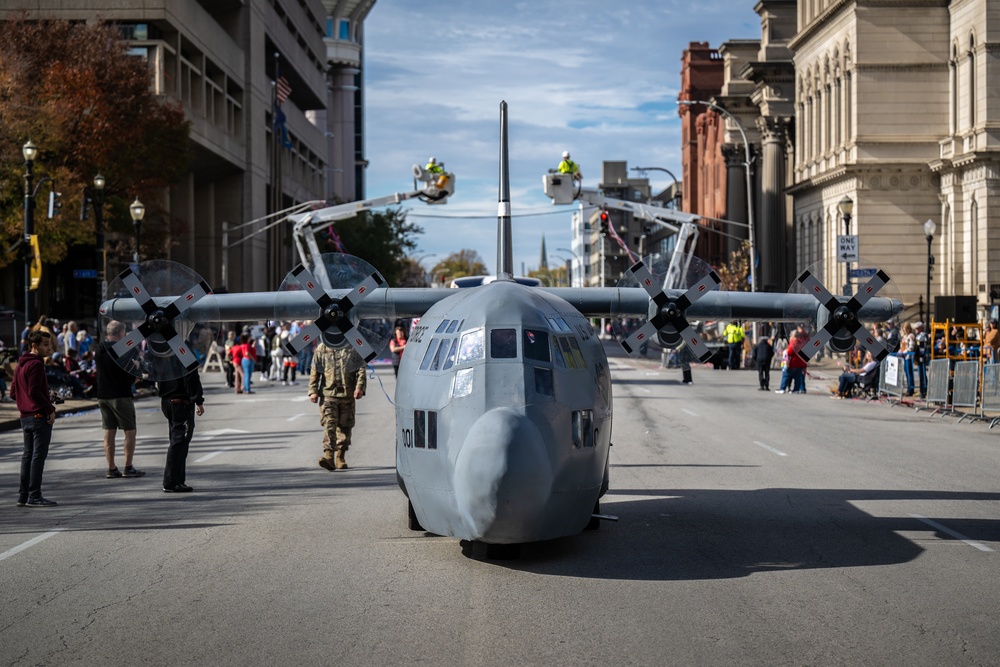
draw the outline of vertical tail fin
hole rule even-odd
[[[506,100],[500,103],[500,143],[499,188],[497,254],[497,278],[503,280],[512,280],[514,275],[512,253],[512,233],[510,195],[508,141],[507,106]]]

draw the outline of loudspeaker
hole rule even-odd
[[[976,296],[935,296],[934,305],[934,318],[936,322],[943,322],[947,319],[954,323],[963,324],[969,324],[978,322]]]

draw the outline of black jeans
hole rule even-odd
[[[191,402],[176,403],[166,398],[161,398],[161,411],[168,420],[169,434],[169,441],[164,472],[163,484],[164,488],[171,488],[179,484],[184,484],[186,479],[186,460],[195,424],[195,405]]]
[[[770,368],[770,364],[763,364],[758,366],[758,376],[760,388],[769,389]]]
[[[23,432],[24,447],[21,460],[20,477],[19,499],[37,499],[42,497],[41,490],[44,464],[46,460],[52,433],[52,424],[48,423],[47,418],[31,417],[20,419]]]

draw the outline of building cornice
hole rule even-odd
[[[942,71],[946,72],[949,68],[949,62],[943,62],[939,63],[856,63],[853,67],[854,70],[860,72],[897,72]]]

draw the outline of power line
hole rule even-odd
[[[419,213],[411,211],[406,212],[408,217],[444,219],[495,219],[497,215],[441,215],[430,213]],[[528,212],[529,213],[512,214],[511,217],[533,217],[547,215],[555,215],[559,214],[564,215],[573,211],[550,211],[534,213]]]

